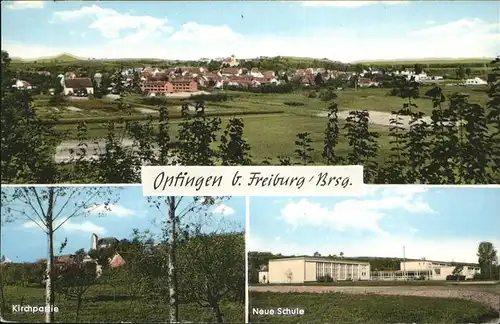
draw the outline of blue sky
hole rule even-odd
[[[99,206],[87,212],[69,220],[56,231],[54,240],[57,254],[62,241],[67,238],[67,245],[62,254],[72,253],[81,248],[88,251],[91,246],[91,234],[95,233],[100,237],[131,238],[133,229],[137,228],[142,231],[148,229],[154,233],[160,235],[162,226],[162,214],[148,203],[147,198],[143,196],[142,188],[138,185],[121,189],[113,189],[109,196],[114,198],[109,210],[104,210],[100,205],[104,202],[103,199],[91,199],[87,189],[80,189],[77,194],[63,210],[61,217],[72,214],[76,209],[84,210],[89,206]],[[24,218],[3,225],[0,250],[0,254],[15,262],[33,261],[37,259],[45,257],[47,249],[46,237],[43,231],[35,224]],[[219,202],[209,209],[209,221],[204,227],[206,231],[244,230],[245,224],[245,197],[233,197]],[[178,210],[183,210],[192,203],[193,197],[184,197]],[[199,214],[188,213],[185,217],[185,221],[198,221]],[[56,204],[56,210],[60,210],[67,199],[60,198]],[[9,195],[13,194],[13,189],[2,186],[2,191]],[[21,203],[15,203],[10,206],[21,211]],[[34,215],[31,209],[26,209],[28,215]],[[84,207],[80,205],[82,201],[88,201]],[[6,214],[3,208],[2,217]]]
[[[65,52],[84,57],[109,58],[148,57],[172,59],[197,59],[203,57],[226,57],[232,54],[242,58],[282,55],[327,58],[344,61],[375,59],[447,57],[491,57],[500,54],[499,2],[493,1],[359,1],[219,1],[178,2],[122,1],[69,1],[2,1],[2,48],[10,52],[12,56],[30,58],[55,55]]]
[[[358,198],[342,198],[338,197],[324,198],[315,197],[293,198],[251,197],[250,202],[250,240],[247,244],[250,251],[267,251],[289,255],[312,254],[317,251],[324,255],[344,253],[345,257],[354,256],[372,256],[403,257],[403,245],[408,258],[426,258],[431,260],[477,262],[476,252],[478,244],[482,241],[490,241],[500,250],[500,213],[498,206],[500,195],[500,187],[493,188],[449,187],[397,186],[371,186],[366,194]]]

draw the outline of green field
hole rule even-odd
[[[79,322],[166,322],[168,318],[168,311],[167,302],[156,302],[145,297],[131,297],[124,289],[117,288],[116,294],[110,285],[98,285],[90,288],[85,294],[79,317]],[[44,314],[11,314],[11,305],[17,305],[44,306],[45,288],[7,286],[4,293],[6,300],[5,304],[7,312],[3,314],[4,318],[11,321],[26,322],[44,322]],[[209,308],[200,307],[197,303],[179,305],[179,313],[181,321],[200,322],[213,322],[214,318]],[[56,294],[56,305],[60,311],[54,315],[56,322],[68,323],[75,322],[76,308],[76,300],[66,300],[61,296]],[[226,322],[243,322],[244,312],[244,305],[231,302],[222,304],[222,309]]]
[[[316,98],[308,98],[309,91],[286,94],[266,94],[228,91],[228,95],[235,96],[232,100],[221,102],[206,102],[206,112],[208,116],[222,114],[222,128],[232,116],[242,118],[245,124],[244,137],[251,146],[252,160],[258,163],[267,157],[276,158],[281,155],[290,156],[295,149],[296,133],[309,132],[313,141],[311,144],[314,149],[312,156],[317,163],[321,163],[321,157],[326,119],[317,115],[326,111],[328,103]],[[364,109],[388,113],[400,109],[406,101],[397,97],[387,95],[389,89],[347,89],[338,93],[337,103],[340,111],[359,110]],[[90,138],[103,138],[107,132],[105,121],[108,117],[115,118],[120,115],[113,104],[103,99],[68,103],[83,110],[78,113],[60,110],[60,118],[73,120],[75,122],[86,120]],[[474,89],[462,87],[445,87],[444,91],[447,95],[459,91],[469,94],[469,101],[483,105],[489,100],[484,89]],[[172,140],[175,141],[178,131],[178,125],[181,121],[180,116],[180,100],[171,98],[166,105],[170,107]],[[128,118],[146,119],[148,115],[137,112],[134,108],[158,109],[157,107],[145,105],[138,96],[128,96],[126,101],[132,109],[131,113],[122,114]],[[372,130],[380,133],[380,159],[383,160],[389,149],[388,126],[372,124]],[[54,111],[47,106],[48,98],[38,97],[35,101],[39,115],[47,116]],[[76,139],[76,124],[56,125],[57,130],[64,132],[67,140]],[[426,98],[418,98],[416,103],[427,116],[432,112],[432,101]],[[347,139],[341,135],[337,149],[340,155],[345,155],[348,149]],[[300,106],[290,106],[285,103],[300,103]],[[340,120],[341,127],[344,122]],[[153,117],[158,115],[153,113]]]
[[[355,295],[332,293],[260,293],[252,292],[250,296],[250,303],[249,307],[250,321],[264,323],[310,323],[314,322],[321,323],[329,322],[342,323],[478,323],[486,322],[499,317],[497,312],[480,303],[458,299],[403,296]],[[280,307],[303,309],[305,313],[301,316],[261,316],[253,315],[253,308],[270,309],[276,309]]]

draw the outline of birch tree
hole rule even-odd
[[[214,203],[217,199],[209,197],[182,197],[168,196],[159,198],[150,198],[149,201],[152,206],[157,209],[161,216],[163,221],[164,227],[163,227],[165,242],[168,248],[167,263],[167,273],[169,289],[168,303],[169,307],[169,323],[175,323],[179,322],[179,313],[178,288],[176,260],[179,235],[179,231],[184,232],[189,228],[189,224],[183,224],[182,221],[189,213],[201,213]]]
[[[84,217],[94,213],[101,214],[109,209],[112,193],[110,189],[99,187],[30,187],[2,188],[2,201],[7,203],[2,205],[2,212],[8,220],[14,220],[26,221],[38,227],[46,234],[47,246],[47,261],[45,273],[45,304],[46,308],[45,323],[52,323],[54,319],[54,313],[50,306],[54,304],[54,233],[67,224],[69,220],[79,217]]]

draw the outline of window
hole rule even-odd
[[[440,270],[442,269],[435,269],[435,271],[436,275],[440,275]]]

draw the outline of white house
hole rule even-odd
[[[32,89],[32,85],[28,82],[23,80],[16,80],[16,82],[12,87],[16,88],[20,90],[27,90]]]
[[[487,85],[487,81],[484,80],[478,77],[473,78],[475,79],[469,79],[465,80],[464,84],[467,85]]]
[[[255,78],[262,78],[265,76],[256,68],[252,68],[250,72],[250,75]]]

